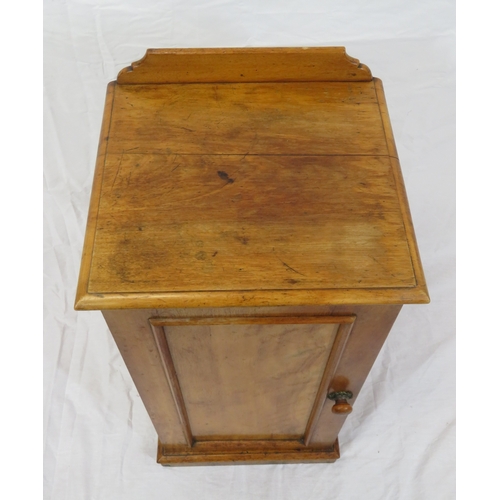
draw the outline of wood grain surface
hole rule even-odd
[[[414,274],[389,160],[382,157],[288,157],[194,156],[134,155],[108,156],[88,289],[90,293],[220,290],[415,287]]]
[[[269,325],[209,325],[194,327],[174,326],[164,327],[184,397],[193,435],[198,440],[204,440],[208,436],[236,436],[240,439],[279,439],[290,435],[298,439],[303,436],[337,331],[338,325]]]
[[[157,462],[162,465],[180,466],[197,465],[218,465],[259,464],[335,462],[340,456],[338,440],[328,448],[323,447],[309,448],[296,441],[242,441],[229,442],[225,441],[221,442],[205,442],[195,443],[194,447],[189,449],[182,449],[178,447],[165,445],[159,441],[157,455]]]
[[[179,418],[172,392],[162,364],[162,358],[149,323],[141,311],[102,311],[104,317],[130,374],[152,421],[159,438],[163,443],[186,445],[185,427]]]
[[[123,84],[109,87],[76,303],[78,309],[115,309],[139,307],[217,306],[352,303],[419,303],[429,301],[380,80],[370,78],[365,81],[275,81],[268,75],[262,83]],[[165,60],[200,57],[205,53],[154,51],[151,61]],[[308,51],[285,51],[288,65],[299,58]]]
[[[351,391],[354,396],[344,405],[356,412],[355,400],[403,304],[429,302],[400,165],[381,82],[341,47],[309,49],[150,49],[144,58],[123,71],[108,87],[75,308],[101,309],[158,434],[158,463],[169,465],[335,461],[339,456],[337,437],[347,414],[333,413],[328,391]]]
[[[373,82],[311,82],[271,83],[226,84],[118,85],[115,90],[114,107],[108,143],[108,154],[165,154],[173,156],[185,154],[296,155],[329,155],[333,154],[364,155],[388,155],[388,150]]]
[[[119,84],[219,82],[257,82],[280,81],[366,81],[371,80],[371,71],[357,60],[347,55],[344,47],[294,47],[292,48],[214,48],[192,49],[148,49],[144,57],[119,73],[117,80]]]
[[[236,460],[240,462],[251,463],[250,454],[246,462],[243,456],[246,445],[248,454],[252,449],[266,463],[262,455],[264,451],[277,453],[274,461],[307,461],[306,457],[300,458],[306,450],[323,450],[316,460],[326,462],[346,416],[331,413],[333,402],[326,399],[326,389],[353,391],[354,396],[349,401],[355,413],[357,396],[401,308],[396,306],[334,306],[177,309],[123,310],[103,312],[148,412],[152,419],[167,457],[162,455],[164,463],[227,463]],[[331,322],[337,320],[341,327],[352,327],[344,341],[337,335],[341,348],[326,353],[333,361],[333,370],[327,373],[328,384],[318,382],[312,422],[296,434],[289,424],[297,420],[297,416],[286,416],[284,422],[289,428],[279,431],[269,440],[269,422],[252,429],[251,441],[256,442],[253,449],[249,444],[249,433],[241,433],[238,421],[228,422],[234,412],[232,397],[217,399],[220,392],[234,391],[240,386],[266,401],[266,395],[259,395],[259,388],[269,387],[269,381],[251,370],[252,363],[248,361],[237,380],[209,386],[208,397],[214,412],[199,413],[198,423],[200,428],[207,419],[212,427],[220,420],[229,424],[225,431],[214,428],[211,433],[195,435],[191,447],[185,437],[185,425],[179,417],[174,400],[176,391],[172,389],[161,361],[162,354],[150,327],[150,320],[157,325],[168,324],[167,329],[178,328],[174,335],[169,335],[169,342],[175,335],[172,359],[185,358],[179,363],[172,362],[184,398],[189,393],[186,415],[191,418],[190,411],[195,411],[198,400],[190,394],[199,390],[195,381],[203,379],[204,375],[213,382],[215,371],[238,372],[234,359],[224,366],[225,360],[220,358],[226,347],[218,342],[215,354],[205,348],[207,342],[211,344],[210,331],[203,330],[209,324],[219,323],[229,328],[228,322],[234,317],[235,337],[242,341],[229,351],[252,360],[252,345],[267,345],[265,320],[268,326],[273,324],[279,329],[288,322],[301,318],[294,328],[302,333],[293,339],[296,349],[295,354],[308,357],[302,347],[314,345],[317,340],[308,338],[306,334],[320,324],[321,316],[325,316],[323,326],[338,327]],[[277,357],[295,359],[286,344],[286,330],[281,330],[268,340],[276,348],[259,352],[259,356],[253,356],[255,367],[263,367]],[[246,425],[252,425],[254,402],[248,401],[248,413],[235,397],[236,409]],[[248,354],[244,346],[248,338],[242,332],[249,333],[248,328],[240,329],[246,320],[246,325],[256,326],[262,333],[249,341]],[[265,403],[265,409],[272,417],[272,407],[278,414],[282,411],[270,398]],[[296,407],[290,402],[281,400],[278,393],[276,400],[294,413]],[[192,387],[185,394],[182,382],[184,375]],[[325,354],[313,349],[319,362]],[[201,337],[197,341],[187,342],[191,335]],[[196,357],[203,367],[195,366],[192,362]],[[279,371],[287,368],[285,364],[274,368]],[[223,330],[219,330],[219,337],[227,338]],[[290,380],[287,376],[281,380],[286,385]],[[320,336],[324,336],[327,330],[319,329]],[[176,369],[182,365],[182,377]],[[304,443],[304,432],[307,438],[307,447]],[[208,337],[202,338],[203,333],[208,333]],[[308,326],[307,318],[313,318]],[[354,314],[356,321],[351,323]]]

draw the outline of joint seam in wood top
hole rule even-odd
[[[132,86],[130,87],[145,86],[186,85],[235,85],[258,84],[286,84],[309,83],[355,83],[360,84],[373,82],[373,76],[371,80],[313,80],[309,81],[305,80],[274,80],[264,81],[260,80],[254,81],[236,81],[232,82],[222,81],[216,81],[202,82],[196,81],[188,82],[190,81],[182,82],[164,82],[160,83],[156,82],[142,83],[120,83],[116,80],[111,81],[110,83],[115,83],[121,87]]]
[[[208,293],[225,293],[229,292],[242,293],[275,292],[294,292],[298,291],[303,292],[313,292],[353,290],[352,286],[351,288],[299,288],[295,289],[291,288],[275,289],[234,289],[212,290],[207,290],[171,291],[167,290],[143,292],[132,291],[122,292],[88,292],[88,295],[96,296],[113,295],[130,295],[134,294],[143,295],[159,295],[167,293],[170,294],[185,294]],[[408,290],[417,289],[423,286],[418,284],[406,287],[372,287],[368,288],[364,287],[360,287],[359,290],[369,291]]]
[[[232,153],[193,153],[171,152],[146,152],[142,153],[136,152],[126,152],[131,150],[125,150],[120,153],[110,153],[109,156],[115,155],[116,156],[122,156],[125,154],[129,156],[139,156],[218,156],[265,157],[347,157],[370,157],[379,158],[377,157],[385,158],[387,157],[397,159],[397,157],[389,154],[375,154],[337,153],[331,154],[317,153],[319,154],[311,153],[303,153],[299,154],[289,153]]]

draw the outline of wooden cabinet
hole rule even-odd
[[[165,465],[334,461],[339,457],[337,436],[402,305],[429,301],[381,83],[366,67],[337,48],[149,50],[143,59],[122,71],[108,88],[75,308],[101,310],[159,435],[158,462]]]

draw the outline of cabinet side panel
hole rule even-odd
[[[355,312],[357,316],[331,386],[334,391],[350,390],[355,395],[348,402],[353,405],[373,365],[402,306],[367,306],[352,308],[349,312]],[[333,414],[331,410],[333,403],[328,402],[324,405],[316,427],[309,444],[312,446],[317,445],[324,445],[333,443],[337,437],[345,420],[346,416]],[[345,308],[341,307],[333,309],[340,312],[345,312]],[[353,412],[357,411],[354,405]]]
[[[149,310],[124,311],[102,311],[104,317],[152,421],[161,442],[173,444],[187,444],[182,428],[158,351],[148,320],[151,315]]]

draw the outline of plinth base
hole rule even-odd
[[[271,449],[265,450],[265,444],[256,441],[244,443],[240,441],[232,443],[228,446],[228,442],[202,442],[196,443],[190,448],[169,446],[158,443],[157,463],[165,466],[224,465],[253,464],[314,463],[322,463],[334,462],[340,457],[338,440],[336,440],[333,447],[317,449],[303,446],[298,443],[289,443],[290,446],[279,446],[283,449]]]

